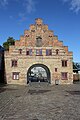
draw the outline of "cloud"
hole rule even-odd
[[[21,10],[19,6],[19,10],[20,9],[18,13],[16,13],[16,16],[19,18],[17,19],[21,19],[18,21],[22,22],[26,20],[27,13],[28,14],[30,14],[36,11],[36,1],[38,0],[13,0],[14,2],[16,4],[22,7],[21,8]],[[13,3],[11,2],[12,0],[0,0],[0,8],[4,8],[4,9],[10,7],[8,6]],[[9,18],[12,19],[13,19],[13,15],[10,15]],[[10,9],[11,8],[9,8],[9,9]],[[15,8],[14,7],[14,9],[15,9]]]
[[[72,10],[77,13],[80,11],[80,0],[63,0],[63,2],[68,2],[70,5],[70,10]]]
[[[26,21],[27,17],[26,19],[27,14],[31,14],[31,13],[36,11],[36,4],[35,0],[23,0],[23,2],[24,12],[20,12],[18,16],[19,16],[20,20],[19,21],[20,23]]]
[[[19,15],[18,15],[20,19],[19,22],[20,23],[25,21],[26,19],[26,14],[24,13],[19,13]]]
[[[70,0],[63,0],[63,2],[68,2]]]
[[[34,0],[24,0],[24,5],[26,9],[26,12],[29,13],[30,13],[35,11],[35,4],[36,4]]]
[[[8,0],[0,0],[0,5],[4,7],[8,5]]]
[[[78,13],[80,9],[80,0],[72,0],[71,3],[71,8],[69,9],[76,11],[74,12]]]
[[[14,0],[17,4],[19,2],[21,5],[22,6],[24,7],[26,13],[30,13],[29,14],[35,11],[36,9],[36,2],[35,1],[37,0],[20,0],[22,1],[18,0]],[[0,7],[3,6],[1,7],[5,7],[12,2],[10,1],[12,0],[0,0]]]

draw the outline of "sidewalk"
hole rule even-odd
[[[1,88],[0,86],[0,89],[3,89],[2,93],[1,91],[0,94],[0,120],[80,120],[80,84],[66,85],[56,85],[52,86],[47,84],[42,85],[44,84],[40,83],[42,84],[34,84],[36,83],[27,86],[11,85],[9,85],[5,86]]]

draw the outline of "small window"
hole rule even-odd
[[[46,56],[51,56],[52,54],[52,49],[46,49]]]
[[[19,54],[22,54],[22,49],[19,49]]]
[[[32,49],[27,49],[26,54],[27,55],[33,56],[32,55]]]
[[[15,80],[19,80],[19,72],[13,72],[12,75],[12,79]]]
[[[12,60],[12,67],[17,67],[17,60]]]
[[[41,24],[37,24],[37,26],[41,26]]]
[[[29,55],[32,56],[32,49],[29,49]]]
[[[49,37],[52,37],[52,35],[49,35]]]
[[[62,72],[61,75],[62,80],[64,80],[68,79],[67,76],[67,72]]]
[[[42,56],[42,49],[37,49],[36,52],[37,57],[38,56]]]
[[[31,30],[31,32],[35,32],[35,30]]]
[[[62,60],[62,67],[67,67],[67,60]]]
[[[57,72],[57,68],[55,68],[55,72]]]
[[[29,55],[29,50],[27,50],[26,53],[26,55]]]
[[[59,50],[57,48],[56,50],[56,55],[58,55],[59,54]]]
[[[25,37],[29,37],[29,34],[26,34]]]

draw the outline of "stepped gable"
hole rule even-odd
[[[35,18],[35,24],[31,24],[29,30],[25,30],[24,33],[25,34],[20,36],[20,40],[16,40],[15,45],[15,46],[19,46],[32,47],[36,47],[36,39],[38,39],[38,38],[42,40],[42,45],[39,47],[53,47],[57,46],[62,47],[62,45],[64,49],[64,50],[67,54],[69,54],[67,53],[72,54],[72,52],[68,52],[68,47],[66,46],[64,46],[63,45],[63,42],[58,40],[58,36],[54,35],[54,32],[53,31],[48,29],[48,25],[44,24],[42,19],[41,18],[37,18],[36,20]]]

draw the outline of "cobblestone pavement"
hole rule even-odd
[[[43,83],[34,83],[27,86],[12,85],[8,85],[3,87],[0,87],[0,120],[80,120],[80,84],[66,85],[59,85],[53,86]]]

